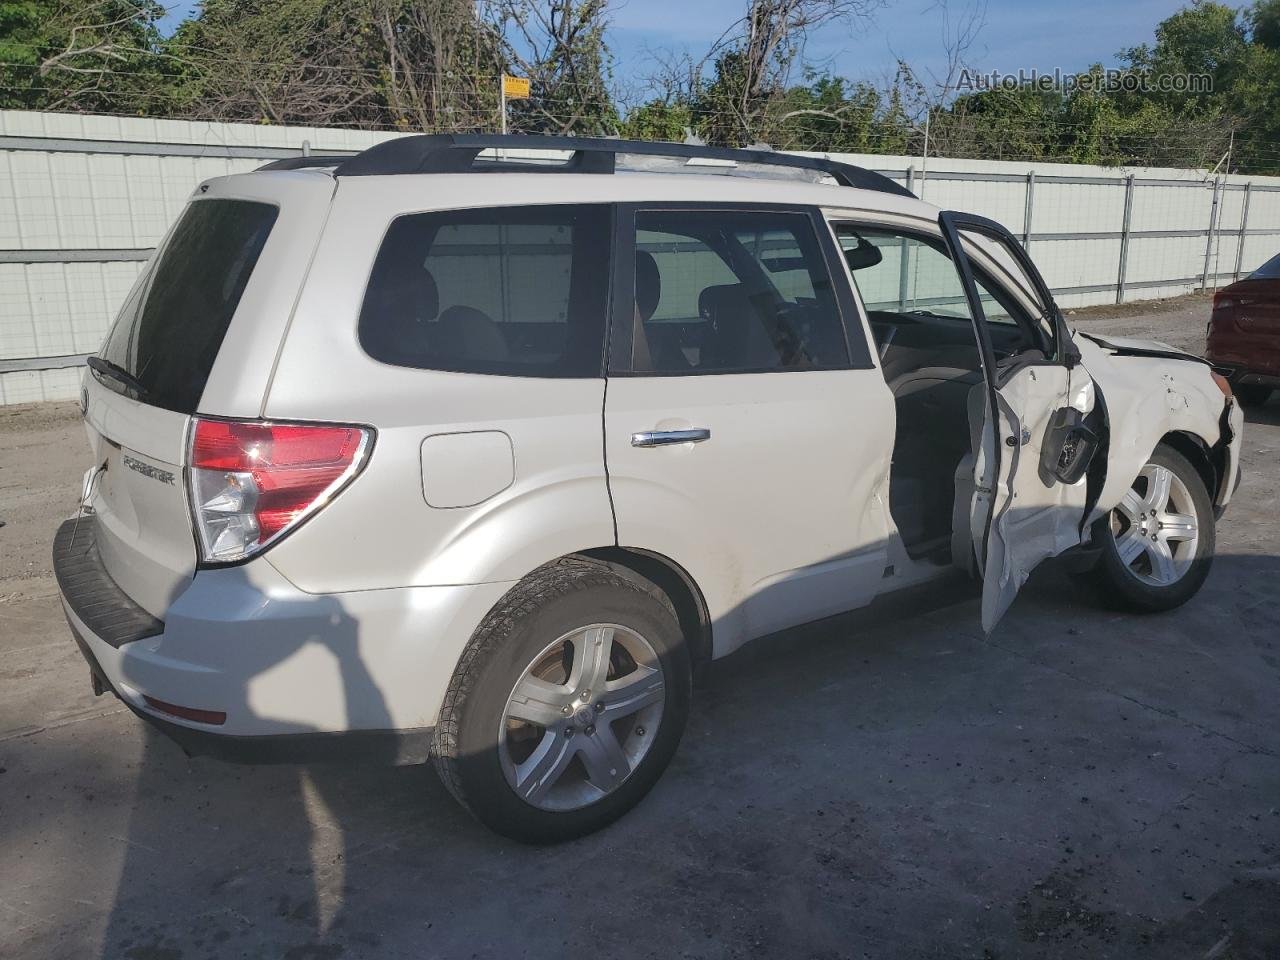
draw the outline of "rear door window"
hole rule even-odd
[[[827,265],[810,215],[798,212],[715,210],[639,210],[635,216],[635,302],[630,369],[631,373],[680,374],[835,369],[849,366],[850,357],[840,310]]]
[[[403,216],[392,222],[374,265],[359,319],[359,341],[370,356],[388,364],[434,370],[541,377],[600,377],[609,279],[611,209],[598,205],[553,205],[435,212]]]
[[[278,214],[278,207],[265,203],[226,199],[211,199],[192,202],[178,221],[150,271],[138,281],[117,318],[99,356],[129,374],[140,386],[138,400],[186,414],[195,412],[223,339]],[[111,387],[118,388],[116,381],[106,380]]]

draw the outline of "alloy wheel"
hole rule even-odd
[[[1184,578],[1198,553],[1199,525],[1194,501],[1185,483],[1169,468],[1157,463],[1147,463],[1118,506],[1112,512],[1110,526],[1120,560],[1132,575],[1145,584],[1156,586],[1169,586]]]
[[[535,658],[512,689],[498,730],[500,759],[508,784],[524,801],[540,809],[562,811],[581,809],[612,793],[631,775],[654,743],[665,700],[665,681],[662,666],[654,647],[636,631],[617,624],[591,624],[557,638]]]

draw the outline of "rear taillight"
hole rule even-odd
[[[193,422],[188,463],[189,491],[203,562],[220,563],[240,561],[258,553],[323,506],[354,478],[366,461],[372,439],[372,430],[355,426],[320,424],[288,424],[196,418]]]
[[[1213,296],[1211,315],[1206,326],[1206,337],[1212,336],[1215,327],[1220,330],[1226,326],[1227,319],[1234,311],[1236,302],[1231,295],[1223,292],[1218,292]]]

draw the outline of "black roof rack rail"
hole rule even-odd
[[[339,154],[312,154],[301,156],[284,158],[269,162],[257,168],[256,171],[272,171],[291,170],[315,167],[334,166],[338,165],[358,154],[351,152]]]
[[[703,159],[811,170],[830,176],[840,185],[912,197],[913,193],[886,176],[864,168],[819,157],[801,156],[757,148],[737,149],[678,143],[534,135],[431,134],[402,137],[385,141],[340,162],[334,172],[337,177],[430,173],[449,173],[514,171],[560,173],[614,173],[617,154],[624,154],[682,159]],[[531,150],[572,151],[572,156],[565,163],[541,165],[529,162],[494,160],[475,165],[476,156],[485,150]],[[262,169],[295,169],[299,160],[316,160],[311,157],[280,161]]]

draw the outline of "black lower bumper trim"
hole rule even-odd
[[[109,691],[134,713],[180,746],[188,755],[213,757],[227,762],[250,764],[311,764],[334,763],[392,766],[423,763],[429,759],[435,729],[428,727],[399,730],[370,730],[250,736],[237,736],[199,729],[168,721],[136,706],[120,695],[110,683],[88,644],[73,626],[71,632],[81,653],[88,665],[95,695]]]
[[[54,571],[62,597],[77,616],[94,635],[116,648],[139,639],[160,635],[164,629],[164,623],[137,604],[117,585],[105,569],[97,545],[98,521],[93,515],[66,520],[56,532],[52,556]]]
[[[1280,388],[1280,375],[1275,374],[1251,371],[1244,367],[1232,365],[1215,365],[1215,370],[1226,376],[1233,387],[1240,386],[1258,386],[1276,388]]]

